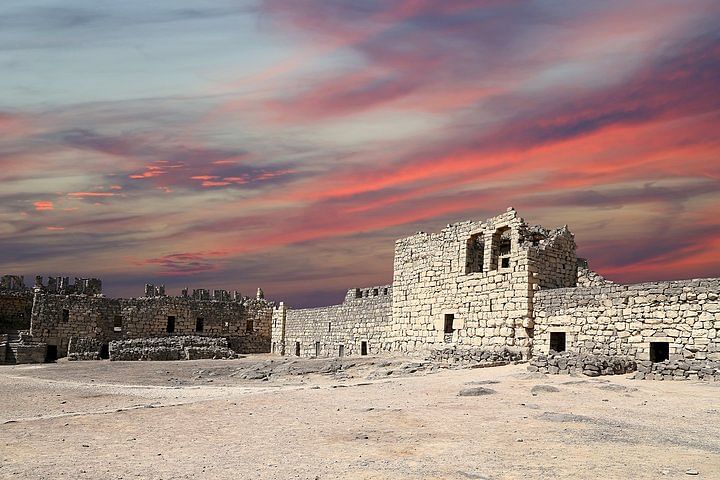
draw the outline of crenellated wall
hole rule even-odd
[[[273,351],[279,354],[308,356],[324,356],[361,355],[364,341],[367,354],[376,354],[392,350],[386,339],[392,324],[392,287],[388,285],[349,290],[342,304],[325,307],[294,310],[281,305],[273,311]]]

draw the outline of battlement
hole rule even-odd
[[[73,283],[70,283],[70,278],[61,276],[48,276],[46,284],[43,276],[36,276],[33,290],[56,294],[71,295],[102,295],[102,280],[95,278],[81,278],[75,277]]]
[[[392,285],[384,285],[380,286],[376,286],[363,288],[353,288],[348,290],[343,303],[353,302],[365,299],[372,299],[376,297],[383,297],[392,298]]]
[[[181,290],[180,296],[175,298],[182,298],[200,301],[237,302],[241,303],[250,299],[250,297],[243,297],[239,290],[228,291],[223,289],[215,289],[211,290],[202,288],[189,290],[187,287]],[[144,293],[143,298],[169,297],[166,293],[164,285],[145,284]],[[255,300],[264,300],[264,294],[259,287]]]

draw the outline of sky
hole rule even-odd
[[[512,206],[530,223],[553,227],[567,224],[576,236],[578,255],[589,258],[591,268],[614,281],[629,282],[720,276],[720,3],[716,0],[533,0],[255,0],[126,0],[2,0],[0,8],[0,274],[25,274],[27,284],[37,275],[100,277],[108,296],[141,296],[144,282],[163,284],[176,295],[182,287],[237,289],[250,296],[261,286],[268,298],[299,307],[338,303],[348,288],[392,283],[393,240],[421,231],[438,231],[452,221],[487,219]]]

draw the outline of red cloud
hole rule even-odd
[[[34,202],[34,204],[35,210],[42,211],[54,210],[54,205],[52,201],[36,201],[38,202]]]

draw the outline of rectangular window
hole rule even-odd
[[[454,314],[445,314],[444,317],[444,333],[447,334],[452,334],[454,331]]]
[[[361,355],[368,355],[368,348],[367,341],[362,341],[361,344]]]
[[[113,319],[113,331],[117,332],[121,332],[122,330],[122,316],[120,315],[115,315]]]
[[[69,310],[67,309],[63,309],[62,312],[62,322],[65,323],[69,322]]]
[[[339,357],[343,357],[344,355],[344,345],[339,345],[338,354]]]
[[[477,234],[473,235],[466,241],[466,268],[465,273],[476,273],[483,272],[484,254],[484,250],[485,246],[482,232]]]
[[[320,342],[315,342],[315,356],[318,357],[320,356],[320,348],[321,350]]]
[[[246,322],[246,332],[253,332],[254,330],[254,323],[252,319],[248,319]]]
[[[550,332],[550,350],[557,352],[562,352],[566,351],[566,332]]]
[[[199,316],[196,320],[195,331],[197,333],[202,333],[204,330],[204,318],[200,317]]]
[[[660,362],[664,361],[669,360],[669,342],[650,342],[650,360],[653,362]]]
[[[175,320],[176,320],[175,316],[168,316],[167,319],[166,333],[174,333],[175,331]]]
[[[326,331],[331,332],[331,324],[332,326],[331,322],[328,322],[328,330]]]
[[[501,268],[509,268],[510,266],[510,259],[509,257],[505,257],[501,259]]]
[[[295,342],[295,356],[300,356],[301,350],[300,342]]]

